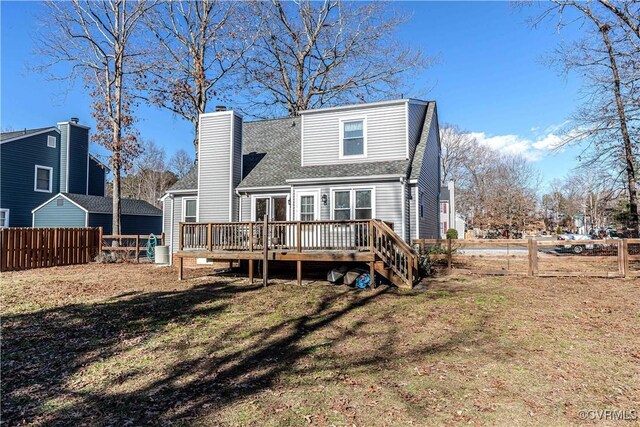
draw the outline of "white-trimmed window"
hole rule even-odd
[[[197,222],[197,198],[186,198],[182,200],[184,201],[183,209],[183,222]]]
[[[341,121],[341,134],[340,157],[362,157],[366,156],[366,123],[365,119],[356,119],[352,120],[345,120]]]
[[[333,220],[356,220],[369,219],[373,218],[373,189],[349,189],[347,190],[335,190],[333,193]]]
[[[9,209],[0,209],[0,228],[4,228],[9,227]]]
[[[47,146],[51,148],[56,148],[56,145],[57,141],[55,136],[48,136],[47,139]]]
[[[53,168],[39,165],[35,165],[34,187],[34,191],[52,193]]]
[[[315,221],[315,195],[300,195],[300,221]]]

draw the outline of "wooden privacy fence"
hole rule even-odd
[[[463,240],[419,239],[412,242],[421,254],[428,254],[436,267],[444,268],[449,272],[496,275],[510,275],[564,277],[579,276],[608,277],[640,277],[640,239],[576,240],[538,240],[530,239],[487,239]]]
[[[90,263],[99,251],[99,228],[3,228],[0,232],[0,271],[12,271],[38,268]]]

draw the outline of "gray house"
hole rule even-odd
[[[33,227],[103,227],[103,234],[112,234],[112,198],[99,196],[74,194],[70,193],[60,193],[45,202],[33,210]],[[121,199],[121,234],[130,235],[136,234],[147,235],[152,233],[158,235],[162,232],[162,211],[145,201],[132,199]]]
[[[299,220],[306,221],[365,219],[374,218],[392,222],[396,233],[408,242],[416,238],[437,238],[439,234],[439,169],[440,147],[436,102],[409,99],[388,101],[304,111],[297,117],[243,123],[243,117],[233,111],[219,111],[200,115],[199,163],[163,196],[163,229],[174,254],[178,249],[179,222],[224,222],[261,220],[267,213],[271,221]]]
[[[73,121],[58,123],[57,127],[40,128],[1,133],[0,144],[0,227],[32,227],[32,210],[59,192],[63,192],[104,196],[105,190],[107,168],[101,163],[89,154],[89,128],[78,124],[77,119]]]

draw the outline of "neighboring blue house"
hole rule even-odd
[[[70,121],[58,123],[56,127],[41,128],[2,133],[0,140],[0,227],[31,227],[33,219],[32,210],[61,192],[87,195],[104,196],[105,192],[107,167],[89,154],[89,128],[78,124],[77,118]]]
[[[33,227],[103,227],[103,234],[112,234],[112,211],[113,202],[111,198],[105,197],[67,193],[60,193],[55,196],[33,210]],[[126,235],[138,234],[143,235],[154,234],[159,235],[162,231],[162,211],[145,201],[130,199],[121,199],[121,234]]]

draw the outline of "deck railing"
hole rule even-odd
[[[301,251],[318,250],[341,250],[368,251],[370,247],[370,220],[357,220],[353,221],[298,221],[268,222],[266,236],[264,232],[264,222],[202,223],[181,223],[180,239],[179,250],[240,251],[263,250],[266,237],[268,250],[284,249]]]

